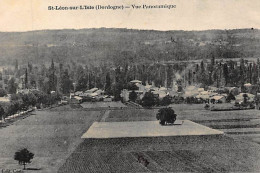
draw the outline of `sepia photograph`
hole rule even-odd
[[[225,172],[260,172],[260,2],[253,0],[193,0],[138,1],[124,0],[98,1],[82,0],[69,1],[61,0],[2,0],[0,4],[0,173],[132,173],[155,172],[197,172],[202,173]]]

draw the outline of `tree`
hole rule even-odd
[[[16,100],[18,101],[14,101],[13,104],[13,105],[15,109],[14,108],[15,113],[18,113],[19,115],[19,113],[23,108],[23,101],[21,100]]]
[[[25,80],[24,85],[25,83],[25,89],[28,89],[28,72],[26,67],[25,72]]]
[[[229,76],[228,65],[225,63],[223,67],[223,72],[226,84],[227,85],[229,81]]]
[[[17,83],[16,85],[15,80],[16,79],[12,78],[8,81],[8,88],[7,89],[9,94],[15,94],[17,90]]]
[[[55,74],[55,67],[53,59],[52,58],[51,67],[49,69],[49,77],[48,75],[49,79],[49,81],[48,85],[49,83],[49,88],[48,93],[52,91],[56,91],[57,89],[57,78]]]
[[[51,96],[53,103],[54,104],[58,102],[59,101],[61,101],[62,95],[60,93],[56,92],[54,93],[52,93]]]
[[[42,107],[39,105],[44,104],[44,101],[47,94],[41,91],[40,91],[35,90],[31,92],[35,95],[37,102],[36,104],[37,108],[38,108]]]
[[[121,98],[120,93],[121,95],[121,91],[123,88],[122,84],[123,86],[123,84],[118,82],[116,83],[114,83],[112,87],[113,89],[113,93],[115,101],[119,101]]]
[[[226,101],[229,103],[232,101],[230,100],[235,100],[235,96],[230,92],[228,96],[227,97]]]
[[[129,93],[129,97],[130,101],[131,101],[135,102],[137,98],[137,95],[135,91],[133,89],[133,91]]]
[[[32,93],[27,93],[29,94],[23,94],[22,97],[23,102],[25,107],[23,108],[28,109],[29,106],[35,106],[37,102],[37,100],[36,96]]]
[[[7,94],[6,90],[5,90],[1,88],[0,89],[0,97],[3,97],[7,95]]]
[[[167,105],[171,104],[171,97],[168,95],[166,96],[161,100],[160,105],[163,106],[169,106]]]
[[[171,123],[173,124],[175,122],[177,115],[176,115],[174,110],[171,108],[161,108],[156,115],[157,120],[160,120],[160,124],[163,125],[165,125],[165,123]]]
[[[6,113],[7,117],[8,116],[14,115],[18,110],[18,108],[15,104],[16,101],[13,101],[8,105]]]
[[[121,98],[120,94],[122,89],[123,89],[124,82],[123,79],[123,73],[122,73],[119,65],[115,70],[115,82],[113,84],[113,93],[115,101],[119,101]]]
[[[145,97],[143,97],[141,102],[142,106],[147,107],[151,107],[156,105],[156,99],[153,93],[151,92],[146,92],[144,96]]]
[[[15,72],[17,72],[19,67],[18,66],[18,60],[16,58],[15,63]]]
[[[82,66],[80,65],[79,65],[76,72],[76,91],[85,91],[87,89],[88,81],[87,75],[84,73],[84,70]]]
[[[243,94],[243,104],[246,105],[248,100],[248,95],[247,94]]]
[[[111,95],[112,94],[111,87],[111,79],[109,71],[106,75],[105,82],[106,80],[105,86],[105,90],[106,94],[107,94]]]
[[[2,106],[1,104],[0,106],[0,115],[1,119],[4,119],[5,111],[3,107]]]
[[[191,70],[189,70],[188,75],[188,84],[191,85],[192,81],[192,74]]]
[[[130,82],[127,86],[127,89],[130,90],[138,90],[139,88],[135,85],[137,84],[131,83]]]
[[[26,169],[25,166],[26,164],[31,163],[32,158],[33,160],[34,154],[29,151],[29,150],[25,148],[20,150],[16,152],[15,151],[14,160],[17,160],[20,165],[24,165],[24,169],[23,167],[24,171]]]
[[[61,90],[63,94],[66,94],[70,93],[70,92],[73,87],[72,80],[71,82],[70,77],[68,73],[68,70],[66,69],[63,74],[61,80]]]

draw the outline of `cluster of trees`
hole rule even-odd
[[[120,100],[120,94],[122,89],[132,89],[137,86],[131,86],[128,84],[130,80],[138,79],[144,83],[153,83],[157,86],[161,86],[165,84],[166,78],[170,81],[174,77],[173,73],[184,69],[185,65],[181,64],[177,64],[170,66],[158,63],[154,64],[141,63],[133,62],[124,53],[120,59],[115,59],[115,62],[107,63],[105,62],[98,65],[91,64],[91,63],[84,65],[71,61],[66,63],[60,62],[55,62],[52,60],[49,66],[42,64],[41,65],[28,63],[29,64],[19,66],[16,60],[14,71],[7,69],[2,73],[13,75],[15,76],[7,82],[7,91],[10,95],[16,93],[19,83],[22,88],[27,88],[29,89],[36,88],[46,93],[50,93],[52,90],[63,94],[67,94],[73,91],[83,91],[95,87],[106,90],[104,91],[110,95],[114,95],[116,100]],[[169,81],[167,85],[172,84]]]
[[[160,100],[158,96],[155,95],[151,92],[146,92],[144,96],[141,100],[137,100],[137,95],[134,90],[133,91],[129,93],[129,100],[134,101],[132,102],[136,102],[140,104],[144,107],[161,106],[167,106],[172,103],[172,97],[168,95],[163,98]]]
[[[229,86],[242,87],[246,83],[250,83],[254,85],[259,85],[260,83],[259,79],[260,77],[260,62],[258,58],[256,62],[252,62],[246,61],[242,58],[238,61],[228,60],[230,61],[216,61],[214,57],[213,56],[210,63],[205,63],[202,60],[200,64],[199,64],[194,65],[194,67],[190,68],[186,74],[185,73],[188,84],[199,83],[203,84],[204,87],[211,86],[221,87],[222,86]]]
[[[0,117],[4,118],[15,114],[16,113],[20,113],[21,111],[25,111],[29,109],[31,107],[35,107],[39,108],[47,106],[50,106],[56,103],[61,100],[61,95],[57,93],[47,94],[43,92],[35,90],[27,94],[21,94],[23,93],[16,94],[12,94],[11,97],[11,102],[4,105],[2,104],[0,104]]]
[[[116,57],[122,57],[121,51],[127,51],[131,53],[130,55],[125,55],[137,62],[144,61],[169,61],[197,59],[201,59],[206,58],[211,53],[220,58],[256,57],[260,55],[260,51],[256,48],[259,44],[259,30],[255,29],[223,30],[191,31],[153,31],[139,30],[117,29],[99,29],[73,30],[35,31],[37,32],[16,33],[0,33],[2,45],[12,44],[12,47],[0,47],[0,60],[1,64],[9,65],[18,54],[20,60],[25,62],[29,61],[34,62],[47,62],[51,57],[56,60],[68,61],[72,58],[76,61],[85,64],[91,60],[99,63],[106,60],[111,62]]]
[[[127,52],[126,52],[120,57],[115,59],[115,61],[110,63],[105,62],[97,65],[91,64],[91,63],[84,65],[71,61],[69,63],[57,62],[51,61],[50,66],[37,64],[33,65],[29,63],[25,66],[20,66],[20,68],[15,65],[15,77],[10,79],[8,83],[7,93],[16,93],[18,85],[16,79],[20,79],[20,84],[21,82],[24,88],[36,88],[48,94],[54,91],[64,94],[68,94],[73,91],[84,91],[96,87],[105,90],[106,94],[113,95],[116,100],[120,100],[120,94],[122,89],[135,90],[133,85],[129,85],[129,81],[136,79],[141,80],[143,84],[152,84],[157,87],[164,86],[171,89],[175,84],[178,88],[178,92],[182,91],[183,85],[201,84],[201,87],[214,86],[218,87],[225,86],[234,86],[241,87],[244,83],[259,84],[260,70],[260,63],[259,59],[255,62],[250,62],[241,58],[240,61],[235,61],[231,60],[227,61],[221,60],[216,61],[214,55],[208,55],[212,58],[210,62],[202,61],[198,63],[189,64],[189,62],[173,63],[160,63],[160,62],[148,64],[147,62],[139,63],[131,61]]]

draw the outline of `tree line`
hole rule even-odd
[[[10,95],[16,93],[18,87],[17,80],[18,79],[23,88],[30,89],[36,88],[40,91],[49,94],[53,91],[60,94],[67,95],[71,92],[76,91],[85,91],[94,87],[105,90],[106,94],[114,96],[116,100],[120,100],[120,94],[122,89],[127,89],[132,90],[132,86],[128,83],[132,80],[137,79],[141,81],[144,85],[148,84],[152,84],[157,87],[163,86],[170,89],[176,85],[178,86],[178,91],[182,91],[182,87],[189,85],[198,85],[205,88],[208,86],[222,87],[229,86],[242,87],[246,83],[250,83],[254,85],[259,85],[260,69],[260,62],[258,58],[256,62],[251,62],[242,58],[238,61],[230,60],[226,61],[222,60],[216,60],[213,54],[209,63],[203,59],[201,62],[191,63],[187,62],[175,63],[151,63],[153,64],[132,62],[131,59],[122,57],[120,62],[116,61],[112,63],[103,63],[98,65],[88,64],[81,64],[71,61],[69,63],[55,62],[51,60],[50,65],[40,64],[30,64],[18,67],[17,62],[14,70],[7,73],[15,75],[7,83],[7,91]]]
[[[61,95],[60,95],[57,93],[47,94],[41,91],[33,90],[32,92],[26,93],[12,94],[10,99],[11,99],[10,103],[4,103],[6,104],[1,103],[0,106],[0,116],[3,120],[4,119],[17,113],[19,114],[20,112],[29,110],[31,108],[35,107],[40,108],[52,106],[52,105],[57,103],[61,99]]]

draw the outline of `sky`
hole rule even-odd
[[[220,29],[260,28],[260,0],[0,0],[0,31],[4,32],[37,30],[50,29],[71,29],[94,28],[99,28],[101,27],[110,28],[147,29],[152,30],[195,30]],[[47,6],[60,6],[97,5],[144,5],[162,5],[167,4],[172,5],[176,5],[176,9],[158,9],[148,10],[140,9],[110,10],[89,10],[67,11],[49,11]]]

